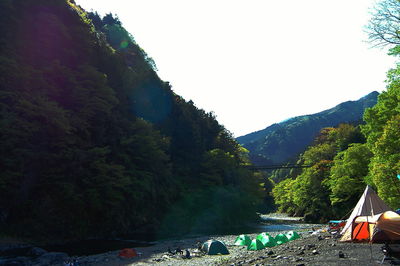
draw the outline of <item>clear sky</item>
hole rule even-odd
[[[375,1],[371,0],[288,0],[282,1],[272,0],[75,0],[78,4],[88,11],[93,10],[102,15],[110,12],[117,15],[125,28],[133,35],[136,41],[156,63],[159,76],[165,81],[169,81],[174,91],[188,100],[193,100],[196,106],[209,112],[214,111],[218,121],[237,137],[258,130],[291,117],[315,113],[332,107],[344,101],[357,99],[375,90],[380,91],[385,89],[386,72],[395,65],[395,59],[387,55],[387,51],[369,47],[364,29]]]

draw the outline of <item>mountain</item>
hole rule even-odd
[[[307,147],[313,140],[321,129],[325,127],[334,127],[341,123],[358,123],[362,120],[363,114],[365,109],[373,106],[376,104],[379,93],[374,91],[356,101],[350,101],[344,102],[330,109],[314,114],[295,117],[280,123],[274,124],[262,130],[251,133],[237,138],[236,140],[247,149],[250,151],[250,158],[253,163],[257,165],[274,164],[281,164],[293,159]]]

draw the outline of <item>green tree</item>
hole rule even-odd
[[[276,202],[279,206],[279,210],[283,211],[287,211],[292,214],[301,215],[305,215],[305,219],[309,221],[314,221],[323,222],[335,214],[331,207],[330,199],[338,200],[347,200],[340,198],[345,195],[339,195],[331,192],[332,188],[336,189],[339,183],[344,180],[341,175],[344,171],[338,164],[342,163],[343,156],[352,142],[363,142],[364,140],[359,127],[348,124],[342,124],[335,128],[324,128],[315,139],[313,145],[308,148],[299,158],[298,163],[311,166],[300,171],[292,171],[290,178],[286,179],[283,184],[279,183],[274,187],[273,194]],[[331,169],[333,169],[337,175],[331,177]],[[363,156],[366,154],[361,154],[357,156]],[[353,152],[357,153],[358,150]]]
[[[400,197],[398,196],[400,191],[400,182],[397,178],[397,174],[400,172],[399,165],[400,158],[398,136],[400,110],[400,69],[398,67],[388,72],[388,81],[387,91],[382,92],[378,99],[378,103],[372,108],[366,110],[364,117],[366,123],[362,128],[363,132],[367,138],[367,144],[373,155],[370,165],[370,175],[378,191],[379,196],[395,209],[400,205]]]
[[[357,202],[365,187],[369,171],[368,167],[372,154],[371,152],[365,144],[356,143],[352,145],[346,150],[339,153],[335,156],[333,165],[330,172],[330,176],[327,182],[330,189],[330,200],[336,217],[343,217]]]

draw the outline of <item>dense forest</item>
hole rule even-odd
[[[82,9],[72,0],[1,0],[0,5],[0,170],[0,235],[46,241],[109,237],[126,237],[143,234],[149,239],[195,233],[224,233],[256,219],[264,196],[264,204],[272,205],[272,196],[280,211],[305,216],[308,221],[325,221],[331,218],[342,218],[354,206],[366,184],[373,186],[384,201],[393,208],[400,208],[400,77],[400,65],[388,72],[387,89],[379,95],[377,103],[369,101],[362,121],[338,121],[320,130],[318,136],[305,132],[297,134],[295,120],[287,121],[294,130],[282,129],[274,135],[288,139],[313,141],[310,146],[297,149],[297,163],[310,167],[289,171],[275,172],[267,179],[249,169],[250,161],[248,153],[216,119],[212,113],[208,113],[174,93],[171,85],[158,77],[155,63],[138,44],[115,15],[109,14],[103,17]],[[400,38],[397,31],[400,19],[393,15],[400,10],[400,1],[384,0],[378,4],[368,27],[371,42],[379,46],[390,45],[390,52],[394,57],[400,55]],[[275,148],[277,161],[266,159],[270,163],[285,160],[279,145],[284,142],[271,142],[270,146]],[[294,146],[289,140],[285,145]]]
[[[366,110],[363,117],[364,123],[358,126],[343,124],[335,128],[323,128],[313,144],[298,158],[298,163],[311,166],[302,170],[293,170],[282,179],[273,189],[272,193],[280,211],[284,211],[297,215],[305,215],[306,220],[323,222],[331,218],[345,218],[347,213],[352,210],[367,184],[375,188],[382,199],[393,209],[400,208],[400,64],[387,72],[387,88],[379,95],[377,104]],[[367,30],[371,43],[378,46],[390,46],[389,53],[394,56],[400,56],[400,37],[397,30],[400,24],[400,18],[396,15],[400,10],[400,1],[383,0],[376,5],[372,18],[367,26]]]
[[[102,18],[98,14],[85,12],[71,0],[1,0],[0,8],[0,169],[0,235],[49,240],[126,236],[142,233],[156,237],[199,232],[220,232],[232,229],[256,218],[256,209],[261,194],[259,175],[245,168],[249,163],[246,152],[212,114],[200,109],[173,92],[170,84],[157,76],[155,63],[134,40],[115,16],[109,14]]]

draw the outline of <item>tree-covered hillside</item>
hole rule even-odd
[[[252,162],[257,165],[280,164],[292,160],[292,161],[309,146],[322,128],[338,126],[341,123],[358,123],[362,120],[362,116],[365,109],[376,104],[378,92],[373,92],[356,101],[350,101],[342,103],[332,108],[315,114],[296,117],[292,118],[280,123],[272,125],[262,130],[245,135],[237,138],[238,142],[250,151],[250,157]]]
[[[0,234],[39,239],[80,239],[88,237],[108,237],[142,233],[162,235],[196,232],[214,232],[221,229],[228,230],[254,218],[259,193],[257,176],[242,166],[248,163],[245,150],[238,145],[227,130],[216,121],[215,117],[175,94],[168,83],[160,80],[155,71],[155,63],[137,44],[118,19],[110,14],[101,19],[97,14],[88,14],[71,0],[0,0],[0,169]]]
[[[394,210],[400,208],[400,67],[399,63],[395,68],[388,71],[386,90],[379,95],[377,104],[365,111],[363,117],[365,123],[356,128],[349,125],[323,129],[313,145],[308,148],[300,157],[298,162],[312,166],[301,171],[293,171],[274,187],[273,196],[280,210],[299,215],[305,215],[309,221],[323,221],[334,218],[338,219],[343,218],[353,209],[367,184],[375,188],[381,198]],[[400,53],[400,38],[398,31],[400,24],[400,19],[397,15],[400,11],[400,1],[392,0],[380,0],[373,9],[372,17],[366,28],[371,42],[378,46],[389,46],[391,55],[398,57]]]
[[[306,221],[323,222],[333,217],[341,218],[356,204],[360,195],[365,187],[366,177],[368,173],[368,165],[371,154],[365,145],[365,140],[359,128],[349,124],[342,124],[336,128],[324,128],[319,134],[312,145],[299,157],[298,164],[302,164],[310,166],[299,171],[292,171],[280,182],[273,187],[273,195],[276,203],[281,211],[300,216],[305,216]]]

